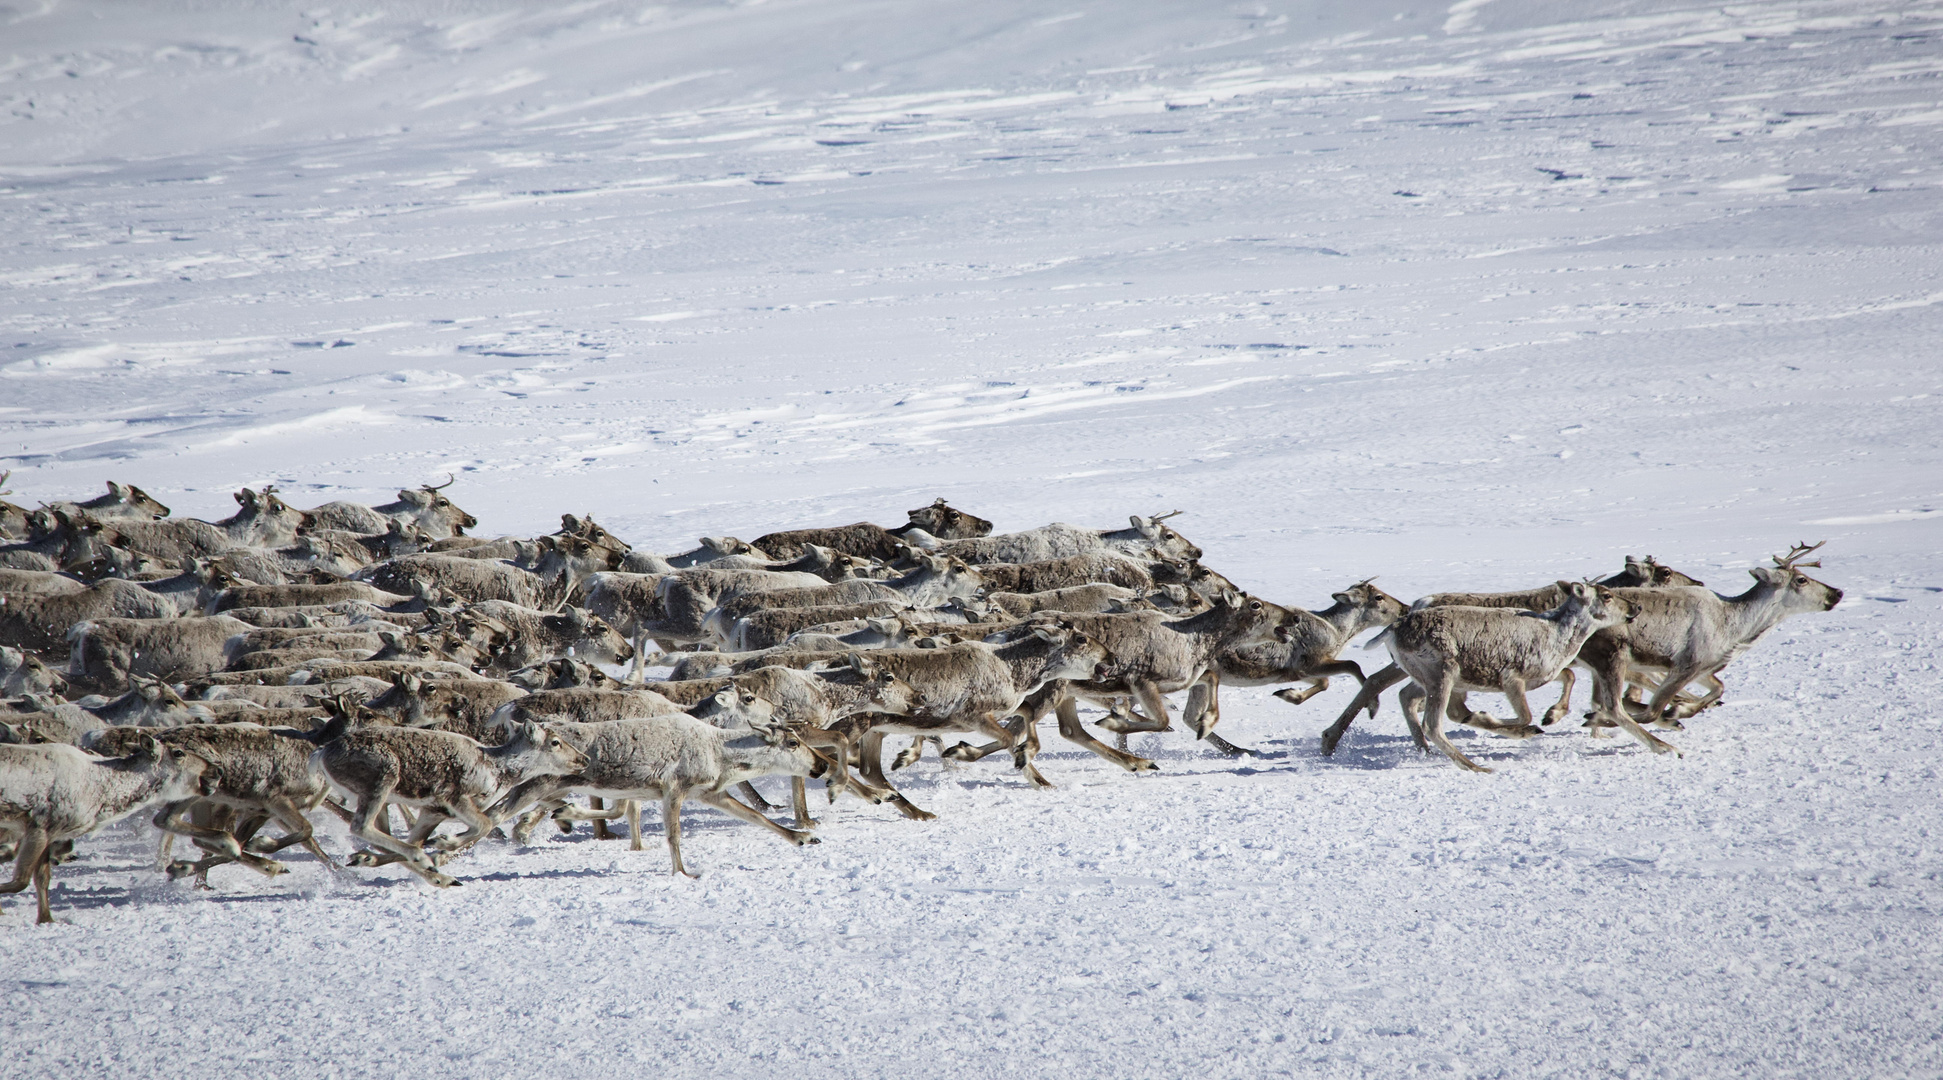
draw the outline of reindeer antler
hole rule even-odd
[[[1183,513],[1179,508],[1166,514],[1157,515],[1149,519],[1153,523],[1158,523]]]
[[[434,486],[430,485],[424,486],[424,490],[431,491],[439,491],[452,485],[455,481],[455,474],[449,472],[447,484]]]
[[[1819,560],[1809,563],[1799,563],[1800,559],[1824,546],[1827,540],[1811,545],[1798,542],[1785,556],[1772,556],[1777,567],[1784,569],[1793,569],[1800,566],[1817,567],[1821,565]]]

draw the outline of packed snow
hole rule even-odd
[[[1727,701],[1671,734],[1679,759],[1567,725],[1534,741],[1453,736],[1495,773],[1473,776],[1413,749],[1393,700],[1323,759],[1315,741],[1354,685],[1292,709],[1261,690],[1228,690],[1221,733],[1263,754],[1237,762],[1178,732],[1133,740],[1162,770],[1131,776],[1047,733],[1040,792],[1003,762],[918,764],[897,779],[934,823],[848,799],[822,810],[821,845],[800,850],[699,806],[685,820],[693,882],[670,875],[666,853],[575,836],[479,846],[442,891],[395,867],[336,876],[305,856],[280,880],[226,867],[203,893],[154,872],[154,834],[141,815],[93,838],[55,875],[57,926],[14,896],[0,913],[0,1074],[11,1076],[1400,1076],[1942,1076],[1943,740],[1943,362],[1943,3],[1831,0],[1717,6],[1678,0],[1261,2],[838,0],[300,5],[29,0],[0,7],[0,468],[23,505],[133,481],[185,516],[224,517],[234,489],[271,483],[302,507],[443,481],[488,534],[536,535],[584,512],[644,550],[686,550],[697,536],[902,517],[938,495],[1007,529],[1170,511],[1212,566],[1273,601],[1310,607],[1371,574],[1397,597],[1578,579],[1648,553],[1730,595],[1772,554],[1826,538],[1819,577],[1847,592],[1835,611],[1787,621],[1726,670]],[[346,854],[349,836],[319,815],[325,847]]]

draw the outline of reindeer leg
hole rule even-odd
[[[1450,708],[1456,681],[1456,671],[1445,671],[1440,673],[1435,687],[1429,692],[1424,721],[1424,728],[1427,739],[1445,753],[1453,762],[1470,771],[1491,772],[1489,768],[1477,764],[1450,743],[1442,728],[1446,712]]]
[[[883,774],[882,755],[883,733],[871,730],[864,735],[859,750],[860,758],[859,769],[867,783],[888,793],[884,798],[890,802],[906,817],[915,820],[933,820],[937,816],[919,808],[894,788]]]
[[[664,790],[662,804],[664,823],[664,832],[671,856],[673,872],[693,878],[700,876],[685,870],[680,851],[680,809],[684,796],[684,790],[677,784],[671,784]]]
[[[631,835],[630,851],[640,851],[644,850],[642,843],[641,817],[639,800],[630,799],[622,801]]]
[[[773,811],[779,808],[760,794],[751,781],[742,781],[737,785],[737,789],[751,805],[763,811]]]
[[[433,844],[442,851],[441,864],[467,850],[489,834],[494,826],[493,820],[477,802],[474,797],[462,795],[450,805],[451,814],[467,825],[466,830],[455,836],[441,838]]]
[[[596,840],[619,839],[618,835],[610,831],[607,826],[608,816],[602,816],[595,814],[590,816],[594,823],[594,836]],[[605,809],[604,801],[599,796],[588,796],[589,809],[597,812]]]
[[[1534,717],[1525,694],[1525,687],[1521,681],[1511,679],[1501,687],[1501,691],[1509,701],[1519,719],[1520,723],[1502,725],[1497,729],[1500,734],[1518,738],[1529,738],[1543,733],[1542,729],[1534,723]]]
[[[191,798],[166,804],[152,819],[153,825],[162,831],[190,837],[210,852],[220,852],[233,860],[242,857],[243,848],[230,833],[224,830],[183,820],[184,816],[204,801],[199,798]]]
[[[37,903],[37,926],[54,923],[51,913],[50,896],[51,872],[53,863],[51,853],[44,849],[34,874],[34,879]]]
[[[274,799],[267,802],[266,806],[282,827],[286,830],[286,834],[273,845],[257,853],[267,856],[300,844],[323,864],[334,872],[340,868],[316,842],[312,826],[302,810],[293,802],[287,799]]]
[[[924,745],[929,739],[925,736],[914,736],[909,746],[895,757],[890,768],[895,771],[917,762],[921,757]]]
[[[721,810],[743,821],[761,826],[773,832],[786,841],[797,846],[821,843],[811,832],[796,830],[780,825],[752,808],[742,803],[726,793],[697,793],[696,800]]]
[[[638,628],[633,636],[634,658],[630,671],[625,681],[632,685],[644,685],[647,650],[649,639],[644,630]]]
[[[1575,686],[1576,674],[1569,664],[1556,679],[1561,685],[1561,693],[1557,702],[1547,710],[1541,722],[1545,726],[1551,726],[1569,714],[1571,697]]]
[[[1399,706],[1414,741],[1421,752],[1429,753],[1431,748],[1425,734],[1422,719],[1424,713],[1426,692],[1413,681],[1399,691]]]
[[[1311,666],[1306,672],[1307,686],[1299,690],[1292,687],[1275,692],[1274,696],[1292,705],[1298,705],[1328,689],[1329,677],[1345,675],[1355,678],[1360,686],[1367,681],[1359,665],[1352,661],[1335,661]]]
[[[987,713],[982,723],[986,730],[994,733],[1007,743],[1012,753],[1014,768],[1020,770],[1035,787],[1046,788],[1054,787],[1037,769],[1033,759],[1038,747],[1035,725],[1027,724],[1021,732],[1015,735],[993,715]]]
[[[808,829],[817,823],[809,816],[806,778],[799,776],[791,776],[791,799],[797,828]]]
[[[1189,689],[1182,715],[1184,723],[1201,738],[1206,738],[1219,722],[1220,714],[1218,695],[1219,683],[1218,674],[1215,669],[1209,667]]]
[[[34,822],[28,822],[17,844],[14,876],[12,880],[0,886],[0,895],[22,892],[31,884],[36,884],[38,874],[47,861],[49,842],[49,834],[44,828]],[[41,911],[46,911],[44,900]],[[41,918],[42,923],[52,918]]]
[[[426,858],[422,851],[408,845],[377,826],[377,816],[385,810],[396,783],[395,777],[384,777],[379,784],[362,798],[356,811],[357,824],[352,831],[374,847],[392,855],[413,871],[435,886],[446,887],[457,885],[458,880],[443,873]],[[430,810],[420,817],[434,816]]]
[[[1078,716],[1075,700],[1070,694],[1061,694],[1055,709],[1062,737],[1085,748],[1096,755],[1131,772],[1157,770],[1157,764],[1150,760],[1108,747],[1085,731]]]
[[[1291,705],[1299,705],[1327,689],[1329,684],[1328,677],[1309,679],[1303,688],[1289,687],[1276,691],[1271,695]]]
[[[1399,666],[1392,664],[1365,679],[1356,697],[1342,714],[1322,735],[1321,746],[1325,757],[1333,754],[1342,737],[1346,733],[1358,712],[1367,709],[1372,718],[1376,715],[1381,693],[1407,677]]]

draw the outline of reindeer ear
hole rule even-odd
[[[1157,526],[1149,519],[1136,515],[1130,515],[1130,522],[1133,528],[1147,539],[1152,540],[1157,539],[1159,534]]]
[[[1049,643],[1057,643],[1062,639],[1058,632],[1045,626],[1038,626],[1033,628],[1032,635]]]
[[[391,648],[400,648],[404,645],[401,637],[396,631],[380,631],[378,635],[382,643]]]
[[[1356,602],[1352,595],[1348,592],[1338,592],[1332,594],[1332,599],[1337,603],[1347,605],[1351,605]]]

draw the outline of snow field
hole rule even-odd
[[[1678,761],[1566,728],[1525,743],[1453,735],[1498,772],[1475,777],[1412,750],[1392,702],[1321,760],[1313,739],[1350,697],[1342,686],[1295,710],[1257,690],[1225,693],[1223,734],[1268,756],[1234,763],[1175,735],[1134,740],[1163,770],[1131,777],[1043,732],[1049,792],[1032,792],[1001,763],[916,765],[897,782],[940,820],[920,825],[849,799],[823,811],[822,845],[796,850],[703,808],[685,818],[697,883],[671,879],[654,826],[643,854],[576,836],[476,848],[443,893],[389,868],[336,879],[300,855],[280,882],[219,869],[212,895],[160,880],[141,821],[96,836],[56,877],[58,926],[35,930],[17,897],[0,912],[0,1075],[609,1075],[1554,1076],[1939,1076],[1938,627],[1939,371],[1939,6],[1869,2],[1304,5],[930,3],[821,0],[540,9],[479,3],[314,11],[245,3],[18,7],[0,28],[0,462],[20,503],[134,481],[185,515],[222,517],[237,486],[276,482],[301,506],[443,480],[489,534],[549,532],[569,509],[650,550],[791,525],[897,520],[939,495],[1008,529],[1173,510],[1210,565],[1276,602],[1311,606],[1371,573],[1397,597],[1606,573],[1647,552],[1732,594],[1766,555],[1815,539],[1842,606],[1781,625],[1726,671],[1727,702],[1673,735]]]

